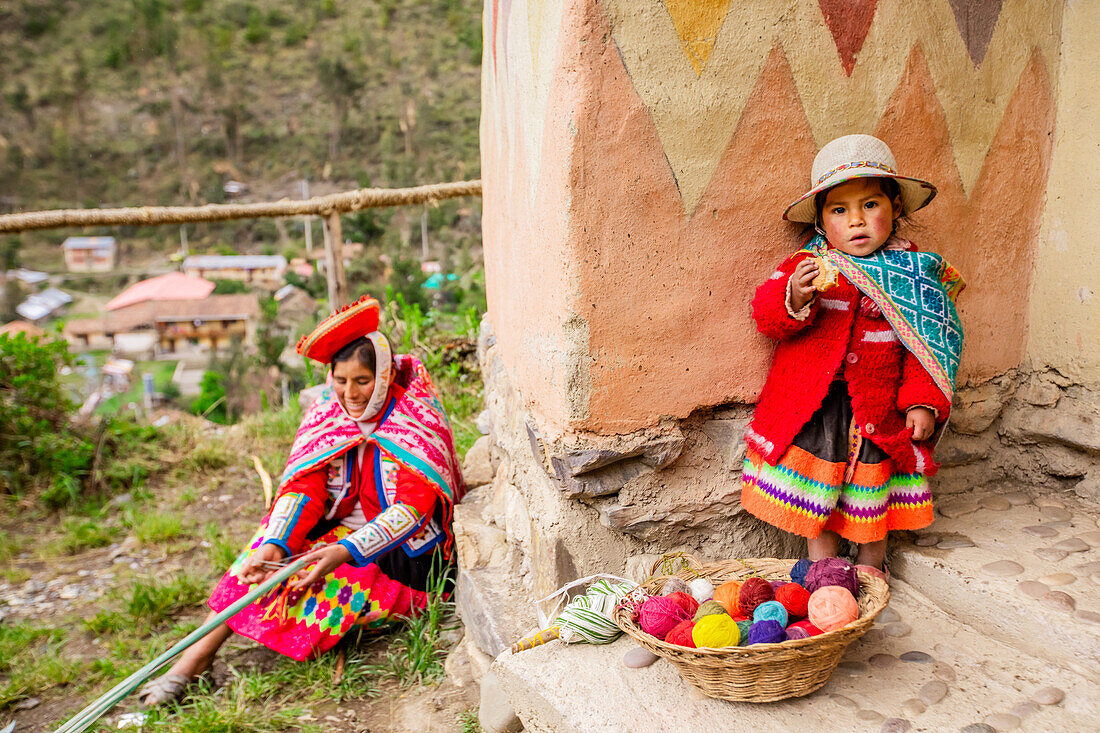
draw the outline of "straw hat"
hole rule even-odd
[[[815,198],[816,194],[853,179],[864,177],[886,177],[895,179],[899,185],[904,213],[910,214],[925,206],[933,199],[937,191],[934,185],[921,179],[897,175],[894,155],[884,142],[872,136],[863,134],[853,134],[838,138],[825,145],[814,159],[811,177],[811,189],[786,209],[782,218],[790,221],[814,223],[816,216]]]

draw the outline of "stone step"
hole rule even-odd
[[[1100,680],[1100,532],[1098,508],[1072,494],[1033,496],[1024,492],[949,497],[937,506],[937,520],[912,541],[895,544],[890,568],[894,576],[905,580],[949,614],[1005,644]]]
[[[522,591],[509,581],[509,575],[498,568],[460,570],[457,578],[456,601],[457,611],[462,620],[468,639],[475,647],[491,657],[495,657],[525,635],[534,625],[530,604],[516,601],[525,597]]]
[[[702,697],[666,659],[642,669],[627,669],[622,663],[623,654],[637,645],[627,637],[607,646],[551,644],[512,656],[507,650],[495,660],[492,669],[527,730],[540,732],[651,731],[659,730],[700,731],[749,730],[761,733],[800,730],[871,731],[958,731],[1012,730],[1062,731],[1095,730],[1099,714],[1095,683],[1080,674],[1022,654],[988,637],[941,611],[902,581],[894,581],[891,604],[868,634],[848,649],[839,668],[823,688],[808,696],[768,704],[738,703]],[[1054,704],[1046,704],[1064,694],[1064,700]]]

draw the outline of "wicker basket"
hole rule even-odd
[[[860,617],[843,628],[801,640],[737,647],[695,649],[667,643],[644,632],[631,617],[631,609],[622,606],[613,613],[618,626],[645,648],[673,663],[685,679],[709,697],[748,702],[770,702],[809,694],[825,684],[835,669],[847,647],[865,633],[888,603],[889,591],[886,582],[863,571],[858,571],[861,592],[858,601]],[[679,556],[682,567],[674,574],[686,580],[704,576],[716,586],[727,581],[756,576],[769,580],[790,580],[789,572],[796,559],[759,558],[702,563],[690,555]],[[650,577],[641,587],[650,594],[659,594],[670,575]],[[654,565],[654,574],[665,562],[667,571],[667,557]]]

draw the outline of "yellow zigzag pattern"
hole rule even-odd
[[[900,80],[913,47],[919,44],[923,49],[944,112],[963,189],[972,190],[1018,79],[1035,48],[1045,62],[1055,94],[1063,4],[1036,0],[1005,0],[982,65],[974,67],[947,0],[881,0],[850,78],[845,75],[833,40],[816,0],[752,0],[734,4],[724,19],[704,66],[687,54],[676,27],[691,26],[680,6],[675,21],[661,2],[638,3],[631,0],[600,0],[610,16],[613,36],[635,87],[649,111],[664,150],[674,172],[686,211],[694,211],[729,141],[771,49],[778,43],[787,56],[802,103],[818,146],[839,135],[874,130]]]

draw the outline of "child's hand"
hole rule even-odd
[[[793,311],[799,311],[809,302],[815,293],[815,289],[812,283],[813,279],[818,275],[819,269],[815,258],[810,257],[801,261],[796,267],[790,278],[791,296],[791,306]]]
[[[914,407],[907,411],[906,418],[906,427],[912,429],[912,439],[915,441],[920,441],[931,437],[935,427],[935,415],[931,409],[924,407]]]

